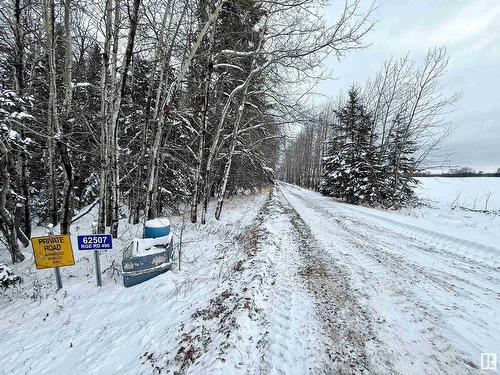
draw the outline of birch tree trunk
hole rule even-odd
[[[255,68],[256,59],[254,55],[251,63],[250,72],[247,78],[243,83],[243,91],[240,104],[238,107],[236,119],[233,129],[232,140],[226,164],[224,169],[223,178],[219,192],[217,205],[215,213],[215,218],[219,221],[221,213],[230,172],[236,144],[238,138],[239,128],[242,118],[247,97],[248,88],[255,75],[263,69],[265,65],[262,67]],[[219,133],[216,140],[218,140],[222,126],[222,122],[227,114],[227,110],[221,119],[221,123],[219,127]],[[260,51],[262,43],[262,34],[256,50],[256,54]],[[213,155],[210,161],[210,163],[213,159]],[[203,206],[207,208],[207,205]]]
[[[208,202],[210,197],[212,181],[211,173],[213,161],[215,158],[218,147],[221,132],[223,127],[231,105],[236,95],[242,91],[244,91],[246,96],[247,87],[254,77],[254,76],[262,71],[271,64],[271,61],[266,62],[261,66],[255,68],[255,55],[252,60],[251,69],[245,81],[233,89],[229,95],[221,114],[220,119],[214,134],[214,138],[208,155],[205,173],[206,178],[204,191],[203,192],[203,201],[201,223],[205,225],[207,216]],[[257,51],[260,50],[261,42],[260,41]]]
[[[200,46],[202,41],[209,29],[215,22],[218,17],[221,8],[226,0],[218,0],[214,7],[213,11],[198,34],[197,38],[188,55],[184,60],[180,69],[176,76],[175,80],[171,83],[166,95],[159,109],[159,115],[157,128],[151,152],[150,162],[148,169],[148,179],[146,200],[145,209],[145,218],[152,218],[156,215],[151,208],[157,204],[154,200],[154,187],[158,177],[157,173],[159,149],[162,141],[165,123],[170,113],[172,102],[178,86],[185,76],[197,51]]]
[[[72,211],[72,195],[74,184],[73,173],[73,169],[67,145],[69,139],[63,134],[70,134],[71,130],[68,122],[71,108],[72,98],[72,46],[70,24],[70,10],[71,0],[65,0],[64,5],[64,19],[65,41],[64,76],[64,83],[65,95],[63,105],[63,132],[58,139],[58,148],[60,153],[66,179],[65,179],[61,211],[61,222],[60,224],[61,234],[68,234],[70,230]]]
[[[202,170],[206,136],[207,130],[207,117],[209,104],[210,86],[213,70],[214,69],[212,61],[212,49],[214,40],[215,32],[212,32],[209,43],[208,48],[209,59],[208,70],[205,80],[204,97],[200,130],[200,138],[198,148],[196,164],[196,168],[194,186],[191,198],[191,210],[190,214],[192,223],[197,223],[198,204],[201,194],[200,194]]]
[[[112,183],[111,192],[112,207],[111,226],[110,232],[115,239],[118,233],[119,215],[119,166],[118,161],[119,157],[118,136],[118,122],[122,101],[125,91],[127,77],[133,53],[134,44],[138,22],[138,13],[141,0],[134,0],[132,12],[130,15],[130,23],[126,49],[121,68],[120,78],[116,87],[114,98],[112,116],[110,129],[111,145],[110,149],[111,153],[111,168],[112,174],[111,179]],[[114,28],[118,28],[117,23]]]
[[[207,157],[207,161],[204,175],[205,179],[203,193],[202,202],[201,223],[205,224],[206,222],[208,206],[208,202],[210,197],[212,185],[212,165],[217,149],[219,142],[220,136],[226,117],[229,112],[230,107],[234,98],[239,92],[245,88],[245,82],[241,84],[232,90],[223,108],[222,113],[217,126],[213,135],[213,140]]]
[[[211,76],[212,72],[212,68],[210,68],[208,76],[205,81],[204,104],[203,102],[202,122],[200,128],[200,137],[198,147],[197,157],[196,164],[196,168],[193,192],[191,198],[191,208],[190,217],[192,223],[196,223],[197,219],[198,203],[200,194],[200,190],[202,166],[205,144],[205,140],[207,129],[207,116],[209,101],[209,93]]]
[[[105,233],[106,221],[107,185],[109,164],[108,155],[108,137],[109,139],[108,128],[109,115],[108,108],[108,102],[110,98],[110,62],[112,31],[112,0],[106,0],[105,9],[105,27],[104,46],[102,62],[101,91],[101,164],[100,177],[99,200],[98,223],[97,233]]]
[[[70,24],[71,22],[71,0],[64,0],[64,29],[65,37],[64,41],[65,45],[64,68],[64,85],[65,93],[63,105],[64,113],[65,117],[69,116],[71,108],[72,100],[72,61],[73,57],[72,52],[72,40]]]
[[[226,164],[224,169],[223,178],[218,196],[218,200],[216,209],[215,214],[215,218],[219,221],[221,213],[228,180],[232,163],[232,159],[234,154],[235,148],[237,142],[239,129],[244,109],[246,98],[247,98],[248,84],[247,84],[244,89],[242,96],[241,102],[238,108],[236,120],[233,128],[232,139],[230,149],[228,155]]]
[[[73,175],[71,162],[69,152],[66,144],[67,140],[60,126],[57,106],[56,59],[56,48],[57,44],[54,27],[55,17],[55,7],[54,0],[44,0],[44,7],[45,25],[47,37],[49,68],[49,102],[48,109],[49,149],[49,158],[51,175],[52,203],[56,207],[53,211],[53,220],[57,218],[57,200],[54,169],[55,165],[55,155],[54,140],[60,155],[65,175],[64,190],[61,212],[61,233],[65,234],[69,233],[71,221],[71,196],[73,185]],[[71,104],[71,94],[66,92],[71,90],[71,61],[66,61],[72,59],[71,50],[66,52],[65,57],[65,68],[64,73],[65,93],[64,110],[66,117],[69,112],[69,108]],[[65,29],[69,34],[69,0],[65,4]],[[71,49],[71,40],[70,36],[66,35],[66,47]]]
[[[163,15],[159,36],[155,49],[155,54],[149,87],[148,88],[146,110],[145,110],[139,157],[136,170],[135,181],[133,188],[133,202],[131,206],[131,214],[128,222],[135,224],[139,223],[140,211],[141,206],[140,195],[142,193],[143,163],[145,157],[147,144],[147,133],[149,129],[151,114],[151,107],[153,100],[155,82],[158,66],[158,62],[161,58],[162,51],[161,47],[165,42],[165,30],[170,7],[167,7]],[[163,82],[163,77],[166,65],[165,62],[161,64],[160,71],[160,76],[156,98],[153,118],[156,118],[159,105],[161,89]],[[169,21],[168,30],[171,26],[173,21],[173,16],[171,16]],[[180,26],[180,21],[177,28],[177,30]]]
[[[18,97],[23,97],[25,92],[24,67],[24,44],[23,29],[21,23],[21,0],[14,0],[13,18],[13,30],[15,51],[14,56],[14,76],[16,93]],[[20,155],[21,173],[21,184],[22,194],[24,198],[24,203],[20,213],[22,216],[23,225],[22,230],[27,238],[31,238],[31,220],[30,197],[30,182],[28,164],[28,152],[27,147],[25,144]],[[26,132],[24,128],[20,130],[22,137],[25,138]]]
[[[54,6],[54,0],[44,0],[43,4],[44,8],[44,20],[47,38],[47,47],[49,74],[49,91],[47,119],[48,147],[49,181],[51,194],[50,203],[50,214],[51,220],[54,225],[58,223],[58,199],[56,187],[55,162],[56,155],[55,152],[55,137],[60,137],[57,110],[57,97],[56,74],[56,62],[55,58],[56,42],[54,30],[55,11]]]

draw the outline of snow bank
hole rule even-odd
[[[417,195],[430,205],[394,214],[393,218],[397,217],[408,224],[413,225],[435,232],[444,233],[461,240],[461,248],[471,255],[478,254],[489,254],[489,256],[500,260],[500,213],[500,178],[494,177],[448,178],[425,177],[418,179],[421,183],[417,190]],[[483,245],[488,248],[471,246],[468,241]],[[496,249],[496,253],[490,249]]]
[[[466,236],[461,229],[457,230],[443,220],[439,224],[432,220],[420,220],[393,212],[385,212],[346,204],[342,204],[342,209],[363,215],[368,218],[372,219],[379,224],[383,224],[387,228],[394,232],[399,233],[421,239],[427,243],[439,248],[443,248],[460,256],[476,259],[486,262],[496,267],[500,268],[500,248],[493,245],[485,244],[483,237],[473,241]]]

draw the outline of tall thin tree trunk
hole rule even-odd
[[[109,110],[110,90],[112,79],[110,71],[111,46],[112,36],[112,19],[113,15],[112,4],[112,0],[106,0],[105,7],[105,25],[104,46],[102,58],[101,87],[101,150],[100,161],[101,165],[100,172],[99,202],[98,219],[98,225],[97,229],[98,233],[105,233],[106,223],[106,209],[108,201],[107,196],[108,187],[109,163],[108,141],[109,137],[108,129],[109,117]]]
[[[24,73],[24,43],[23,32],[21,22],[21,0],[14,0],[13,5],[14,5],[13,14],[14,18],[13,23],[13,32],[15,43],[14,68],[14,77],[17,97],[23,97],[25,88]],[[20,213],[22,216],[22,230],[27,238],[31,237],[31,220],[30,197],[30,184],[28,164],[28,154],[27,147],[25,144],[21,153],[20,152],[21,175],[21,189],[24,199],[24,203]],[[21,136],[25,139],[26,133],[25,128],[21,129]]]
[[[251,64],[250,71],[244,82],[243,82],[232,90],[227,99],[223,109],[217,126],[214,133],[214,138],[208,154],[206,167],[205,170],[205,188],[203,191],[203,203],[201,219],[201,223],[205,225],[207,216],[208,202],[210,197],[212,185],[212,172],[213,162],[215,159],[219,144],[220,135],[232,103],[236,95],[242,91],[246,92],[247,87],[256,74],[260,72],[270,65],[270,60],[259,67],[255,67],[256,60],[254,56]],[[260,38],[256,51],[260,50],[262,42],[262,38]]]
[[[56,43],[54,29],[55,11],[54,6],[54,0],[44,0],[44,9],[45,25],[47,37],[47,46],[49,73],[49,92],[47,120],[48,140],[48,147],[49,181],[51,194],[50,203],[50,212],[51,220],[54,225],[58,223],[58,198],[56,184],[56,168],[55,161],[56,157],[55,146],[55,139],[61,136],[59,129],[57,109],[56,63],[55,55]]]
[[[209,103],[210,85],[211,78],[212,72],[212,64],[209,64],[209,71],[205,81],[204,99],[202,112],[202,116],[200,130],[200,136],[196,164],[196,168],[194,185],[193,192],[191,198],[191,210],[190,214],[192,223],[196,223],[197,221],[198,201],[199,203],[200,191],[202,166],[205,144],[205,140],[207,129],[207,116]]]
[[[244,89],[241,101],[239,105],[235,122],[233,129],[231,145],[224,170],[223,178],[219,192],[217,205],[215,213],[215,218],[219,221],[221,213],[228,181],[232,163],[232,161],[238,137],[239,128],[242,118],[246,101],[248,88],[249,85],[247,84]]]
[[[68,122],[71,108],[72,98],[72,47],[70,25],[70,4],[71,0],[65,0],[64,5],[64,19],[65,41],[64,76],[64,84],[65,94],[63,104],[63,123],[62,127],[63,133],[57,140],[58,148],[60,153],[66,179],[65,179],[61,211],[61,219],[60,228],[62,234],[68,234],[70,230],[72,211],[72,195],[74,184],[73,169],[67,145],[69,139],[63,135],[68,134],[72,131],[68,128],[70,123]]]
[[[151,75],[150,83],[148,89],[146,110],[144,117],[144,123],[142,131],[140,154],[136,170],[133,199],[133,204],[131,208],[130,222],[134,224],[139,223],[141,205],[141,201],[139,198],[142,192],[143,178],[143,162],[145,157],[147,144],[147,133],[149,129],[151,114],[151,107],[153,100],[155,81],[157,70],[158,62],[162,53],[161,49],[165,41],[165,30],[168,13],[170,8],[167,8],[164,13],[162,19],[162,24],[159,37],[155,50],[155,57]],[[155,108],[154,106],[153,118],[156,119],[161,97],[163,81],[163,76],[168,63],[168,61],[164,61],[160,66],[160,73],[158,87],[156,93]],[[173,17],[170,17],[168,29],[170,29],[173,21]],[[180,27],[180,23],[177,27]]]
[[[134,0],[132,12],[130,16],[129,35],[128,33],[127,45],[121,68],[120,79],[116,87],[116,92],[114,96],[113,106],[110,130],[111,172],[111,198],[112,204],[111,227],[110,232],[115,239],[118,233],[119,215],[119,166],[118,162],[119,158],[118,135],[118,120],[122,102],[125,91],[127,76],[129,70],[132,57],[138,21],[138,13],[141,0]],[[114,28],[118,28],[117,23]],[[118,7],[118,0],[116,2]]]

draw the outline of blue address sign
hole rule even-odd
[[[77,235],[78,245],[78,250],[107,250],[112,249],[112,234],[94,234],[92,235]]]

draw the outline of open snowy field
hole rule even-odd
[[[404,213],[410,215],[412,221],[424,228],[449,234],[464,241],[464,243],[469,240],[487,247],[500,248],[500,178],[492,177],[468,178],[446,178],[426,177],[419,179],[421,183],[417,189],[417,194],[428,205]]]
[[[470,209],[483,210],[500,210],[500,177],[470,177],[466,178],[448,177],[423,177],[418,179],[421,183],[417,191],[418,195],[422,198],[427,199],[443,207],[462,207]]]
[[[141,227],[121,223],[121,237],[114,242],[114,249],[101,255],[104,287],[96,288],[91,254],[75,250],[76,266],[62,268],[64,290],[55,293],[53,270],[35,270],[30,249],[25,249],[26,261],[11,268],[25,280],[19,287],[0,291],[0,374],[160,374],[167,373],[218,374],[494,374],[480,371],[481,352],[500,353],[500,248],[498,240],[500,216],[492,212],[475,212],[454,207],[447,199],[455,188],[434,179],[424,179],[419,192],[425,192],[429,205],[398,213],[348,205],[292,185],[280,183],[271,191],[251,196],[234,197],[228,201],[221,221],[211,220],[206,226],[186,224],[183,234],[182,271],[175,270],[132,288],[124,288],[120,274],[122,250],[134,236],[140,235]],[[94,214],[89,214],[75,224],[74,233],[88,233]],[[483,183],[466,186],[467,194],[482,194]],[[176,234],[180,233],[183,217],[172,217],[172,227]],[[493,191],[496,180],[489,177],[487,188]],[[0,262],[7,262],[6,252],[2,250]]]

